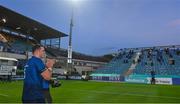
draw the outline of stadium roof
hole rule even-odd
[[[28,34],[29,36],[29,34],[34,38],[38,40],[48,39],[57,38],[68,36],[68,35],[64,33],[54,29],[50,27],[39,22],[25,16],[15,12],[11,10],[0,5],[0,17],[1,21],[6,22],[2,26],[10,29],[15,30],[24,34]]]

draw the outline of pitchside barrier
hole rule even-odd
[[[130,83],[139,83],[150,84],[151,82],[151,75],[129,75],[128,77],[124,77],[117,74],[91,74],[90,77],[91,75],[91,80],[106,81],[119,81],[123,82],[122,81]],[[159,84],[174,85],[180,85],[180,76],[167,76],[157,75],[155,76],[156,84]]]
[[[104,81],[124,81],[124,77],[119,75],[120,74],[92,74],[90,75],[91,79],[91,80],[95,80]]]
[[[132,83],[139,83],[150,84],[151,82],[151,75],[130,75],[127,77],[121,76],[117,74],[94,74],[90,75],[90,80],[106,81],[113,81],[111,82],[115,81]],[[156,84],[159,84],[174,85],[180,85],[180,76],[167,76],[157,75],[155,76]],[[68,76],[68,79],[73,80],[82,80],[82,76]],[[66,76],[58,76],[57,79],[66,79]],[[18,78],[12,78],[18,80],[23,80],[22,76],[21,78],[16,77]]]
[[[156,84],[160,84],[173,85],[180,85],[180,76],[165,76],[157,75],[155,76]],[[125,77],[125,82],[136,83],[141,83],[150,84],[151,82],[151,76],[149,75],[130,75],[127,77]]]
[[[68,76],[68,79],[71,80],[81,80],[82,78],[82,76]],[[66,76],[64,75],[60,75],[62,76],[57,76],[57,79],[66,79]]]

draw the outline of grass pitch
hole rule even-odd
[[[105,82],[85,81],[66,80],[62,80],[62,86],[58,88],[51,88],[51,93],[53,100],[54,103],[135,103],[180,103],[180,86],[164,85],[155,85],[139,84],[135,84],[112,82]],[[0,82],[0,103],[21,103],[21,101],[23,82],[21,81],[15,81],[17,82],[6,83]]]

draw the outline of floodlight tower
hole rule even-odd
[[[72,34],[74,23],[73,22],[74,12],[74,8],[75,4],[79,1],[77,0],[71,0],[72,8],[72,12],[70,22],[70,27],[69,38],[68,51],[67,65],[67,69],[70,70],[67,72],[70,72],[71,75],[73,64],[72,59]]]

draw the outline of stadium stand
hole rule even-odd
[[[151,76],[151,72],[152,70],[155,71],[157,77],[158,76],[171,77],[176,76],[180,76],[180,55],[179,53],[180,49],[178,45],[176,46],[171,46],[153,47],[141,48],[127,49],[129,48],[125,49],[119,50],[118,55],[107,64],[104,66],[92,72],[90,76],[93,78],[91,79],[99,80],[103,80],[103,78],[104,77],[110,77],[105,79],[104,80],[106,80],[113,76],[118,76],[123,77],[131,75],[140,75]]]
[[[18,66],[17,64],[18,71],[22,73],[23,72],[24,66],[29,56],[30,58],[31,54],[32,56],[31,49],[34,44],[40,44],[40,41],[46,39],[60,38],[63,37],[68,36],[68,35],[64,33],[54,29],[39,22],[27,17],[13,11],[0,5],[0,21],[3,20],[3,22],[0,22],[0,56],[19,59],[18,60]],[[48,53],[46,54],[49,56],[52,54]]]
[[[25,54],[27,50],[28,51],[31,51],[32,46],[35,44],[35,41],[31,39],[28,39],[28,42],[27,39],[25,37],[13,35],[14,34],[9,34],[1,32],[1,35],[3,35],[5,42],[1,41],[2,46],[1,44],[2,47],[3,45],[3,51],[8,52],[20,54]]]
[[[106,65],[100,68],[93,72],[93,75],[101,74],[120,75],[124,74],[125,71],[128,70],[135,56],[134,52],[135,51],[131,50],[127,52],[124,51],[120,52],[119,52],[117,56],[113,59]]]
[[[142,54],[140,60],[141,60],[136,67],[133,73],[134,74],[141,74],[150,75],[150,71],[153,70],[155,71],[157,75],[180,75],[180,56],[176,54],[179,50],[180,49],[172,49],[166,48],[164,49],[156,49],[142,50]]]

